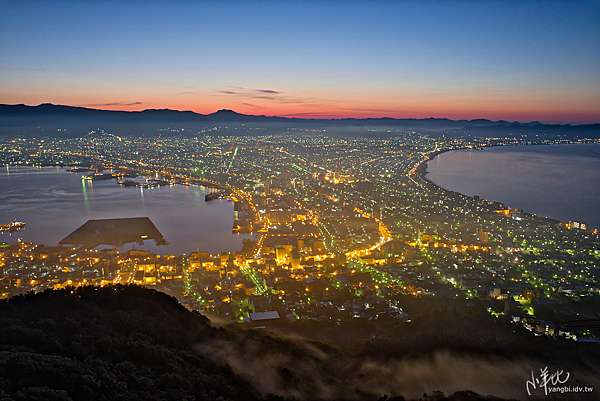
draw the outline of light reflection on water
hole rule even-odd
[[[149,217],[170,244],[157,248],[145,243],[144,248],[166,253],[187,253],[198,249],[212,252],[241,250],[243,239],[249,237],[232,233],[233,215],[233,204],[227,200],[216,200],[206,203],[204,199],[205,191],[199,187],[176,186],[145,189],[134,187],[121,187],[114,180],[98,181],[81,181],[81,173],[71,173],[61,168],[45,168],[11,167],[0,170],[0,223],[7,223],[14,220],[27,222],[26,229],[9,235],[0,233],[0,241],[13,242],[18,238],[48,245],[54,245],[89,219],[140,217]]]

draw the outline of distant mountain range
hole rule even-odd
[[[149,109],[141,111],[115,111],[46,103],[35,106],[21,104],[15,105],[0,104],[0,131],[5,133],[19,129],[29,130],[33,129],[76,128],[84,129],[95,128],[142,128],[154,127],[189,128],[206,126],[217,123],[288,126],[357,127],[393,127],[405,129],[417,129],[429,131],[468,134],[528,134],[600,137],[600,123],[575,125],[571,124],[546,124],[538,122],[496,121],[485,119],[461,120],[453,120],[445,118],[393,118],[389,117],[371,118],[344,118],[334,119],[292,118],[276,116],[254,115],[241,114],[229,109],[222,109],[210,114],[201,114],[190,111],[182,111],[167,109]]]

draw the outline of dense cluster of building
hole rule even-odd
[[[133,172],[172,183],[210,187],[236,202],[234,231],[254,234],[239,252],[194,252],[183,255],[158,255],[147,251],[40,245],[20,241],[0,247],[0,294],[5,297],[32,290],[83,284],[132,283],[155,286],[179,298],[188,307],[240,320],[263,316],[303,319],[390,318],[409,320],[400,301],[403,297],[459,297],[488,300],[490,315],[531,323],[540,308],[551,305],[555,311],[577,299],[600,294],[600,240],[597,229],[573,222],[560,222],[516,210],[495,202],[447,191],[434,185],[424,177],[425,162],[443,151],[530,142],[518,137],[504,138],[447,137],[412,133],[381,135],[374,137],[342,137],[300,132],[274,136],[162,135],[158,137],[123,137],[99,131],[80,138],[13,138],[0,140],[0,162],[4,165],[57,165],[84,168],[121,175]]]

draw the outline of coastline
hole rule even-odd
[[[435,186],[445,191],[449,191],[448,190],[436,184],[432,181],[427,178],[427,166],[429,162],[434,160],[438,156],[444,153],[462,150],[473,149],[464,147],[462,148],[450,149],[446,149],[434,152],[430,154],[428,158],[420,163],[415,170],[415,176],[426,181]]]
[[[441,154],[451,152],[469,150],[475,150],[479,151],[490,148],[496,148],[523,146],[523,147],[536,146],[576,145],[581,144],[600,144],[598,141],[592,140],[591,141],[581,142],[570,141],[554,143],[535,143],[497,144],[492,145],[469,147],[461,147],[450,149],[445,149],[434,152],[425,160],[423,160],[415,170],[415,176],[445,192],[456,194],[474,199],[476,195],[471,195],[445,188],[428,178],[428,173],[427,168],[428,164]],[[479,197],[486,201],[495,203],[519,210],[534,217],[546,219],[558,223],[564,223],[567,221],[572,221],[576,218],[572,218],[565,220],[536,213],[532,211],[518,207],[513,207],[508,205],[503,201],[483,197]],[[595,227],[595,224],[588,224],[588,227]]]
[[[444,188],[430,180],[427,176],[427,166],[429,162],[434,160],[438,156],[442,154],[456,151],[469,150],[479,150],[487,148],[491,148],[497,146],[507,146],[505,145],[490,145],[492,146],[470,147],[462,147],[450,149],[445,149],[434,152],[429,155],[427,159],[422,161],[415,170],[415,176],[427,182],[444,191],[455,193],[459,192],[449,190]],[[468,195],[460,193],[465,196],[473,197]]]
[[[589,144],[600,144],[600,141],[596,140],[591,140],[588,142],[577,142],[571,141],[552,143],[527,143],[505,144],[499,144],[470,147],[461,147],[450,149],[445,149],[434,152],[429,155],[428,158],[422,161],[415,170],[415,176],[422,179],[443,190],[451,192],[455,192],[442,187],[427,178],[427,164],[438,156],[444,153],[466,150],[476,150],[478,151],[490,148],[499,148],[515,146],[545,146],[566,145]],[[462,195],[472,197],[472,196],[461,193]],[[491,200],[489,200],[495,202],[497,201]]]
[[[9,175],[4,170],[0,176],[3,185],[5,179],[14,180],[28,180],[27,176],[33,175],[42,182],[40,188],[48,183],[53,187],[55,180],[68,179],[67,184],[57,184],[58,191],[48,192],[45,205],[57,205],[56,199],[65,199],[73,208],[69,217],[59,222],[64,225],[65,230],[51,230],[45,222],[41,224],[37,210],[46,207],[34,208],[29,207],[18,219],[5,207],[0,210],[0,223],[8,222],[16,219],[28,222],[27,229],[17,233],[0,232],[0,246],[3,242],[14,243],[19,239],[49,246],[57,246],[62,239],[89,220],[98,220],[114,218],[149,218],[169,240],[168,245],[159,247],[152,244],[145,244],[146,248],[155,253],[163,255],[170,254],[176,255],[187,254],[200,250],[215,253],[237,251],[242,248],[244,239],[251,239],[253,235],[233,231],[233,227],[226,222],[234,219],[233,204],[226,199],[206,203],[205,196],[208,192],[199,185],[192,185],[202,201],[193,200],[189,186],[179,182],[173,185],[166,185],[154,188],[149,191],[122,187],[113,180],[103,180],[100,187],[91,192],[83,190],[79,174],[69,171],[68,168],[51,165],[43,167],[29,164],[13,164]],[[177,225],[166,218],[160,222],[158,205],[162,202],[165,209],[173,204],[174,195],[164,195],[176,191],[178,201],[185,199],[182,207],[189,208],[202,203],[202,210],[194,215],[212,216],[215,212],[218,216],[224,216],[224,220],[208,218],[207,222],[211,223],[213,235],[205,234],[197,234],[192,240],[183,239],[183,232],[194,230],[193,225]],[[183,212],[178,212],[173,216],[180,222],[188,221],[181,216]],[[118,206],[114,212],[108,212],[106,208],[116,202]],[[62,216],[66,209],[59,207],[55,212]],[[19,181],[13,181],[17,191],[21,191]],[[155,190],[163,190],[163,195],[153,195]],[[94,200],[94,194],[101,197],[102,201]],[[87,201],[92,203],[91,209],[85,206]],[[204,221],[204,218],[197,217],[194,221]],[[65,189],[64,185],[69,185],[70,189]]]
[[[490,148],[499,148],[515,146],[544,146],[567,145],[590,144],[600,144],[600,140],[588,140],[590,141],[582,142],[572,141],[548,143],[530,143],[498,144],[469,147],[461,147],[450,149],[444,149],[431,153],[428,158],[420,163],[415,170],[415,176],[419,177],[426,181],[431,183],[436,186],[447,191],[448,190],[434,183],[426,177],[427,171],[426,172],[427,164],[441,154],[450,152],[466,150],[482,150]]]

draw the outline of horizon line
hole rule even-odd
[[[11,104],[7,103],[0,103],[0,106],[16,106],[37,107],[46,105],[67,107],[110,112],[141,113],[147,111],[170,111],[195,114],[199,116],[210,116],[223,111],[233,112],[238,115],[253,117],[281,118],[288,119],[320,121],[353,120],[375,120],[380,119],[403,120],[430,120],[471,121],[483,120],[495,122],[522,123],[520,124],[535,123],[550,125],[596,125],[600,124],[600,120],[590,121],[566,121],[532,120],[519,120],[495,119],[487,117],[467,118],[433,117],[394,117],[387,115],[364,117],[336,116],[335,114],[327,114],[320,117],[316,116],[319,112],[311,113],[306,112],[294,113],[289,113],[280,115],[270,114],[247,114],[238,112],[233,109],[225,107],[206,114],[191,110],[172,109],[167,107],[163,108],[149,108],[141,110],[101,108],[103,106],[85,105],[73,105],[48,102],[44,102],[37,104],[15,103]]]

